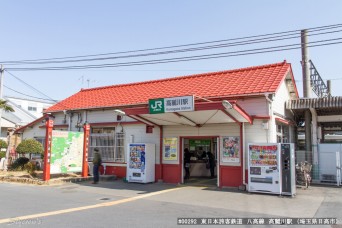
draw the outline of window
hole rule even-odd
[[[28,111],[31,111],[36,112],[37,111],[37,107],[29,106],[28,107]]]
[[[125,162],[125,150],[124,139],[125,135],[124,132],[120,132],[116,133],[116,146],[115,161],[118,162]]]
[[[289,127],[286,125],[278,124],[277,127],[277,143],[289,143]]]
[[[39,142],[43,145],[43,148],[45,148],[45,137],[35,137],[34,139]]]
[[[98,148],[101,155],[103,161],[112,162],[125,162],[125,151],[124,140],[125,134],[122,132],[115,133],[115,128],[92,128],[90,136],[90,144],[88,156],[90,161],[92,160],[93,156],[93,151],[95,147]]]

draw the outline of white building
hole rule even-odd
[[[57,102],[42,101],[38,100],[27,99],[11,97],[4,97],[4,100],[6,100],[8,105],[10,105],[14,110],[14,112],[8,112],[2,111],[2,117],[0,125],[1,127],[1,138],[6,140],[7,132],[7,128],[13,128],[20,127],[26,125],[34,120],[43,116],[43,111],[51,106]]]
[[[183,148],[189,148],[194,157],[191,164],[191,176],[208,176],[209,171],[205,169],[205,163],[194,154],[200,150],[210,151],[214,154],[217,164],[215,171],[218,186],[239,186],[245,183],[247,174],[246,157],[248,143],[261,143],[294,142],[293,115],[290,110],[285,110],[285,101],[298,98],[298,94],[290,64],[285,62],[273,64],[219,72],[208,73],[150,81],[120,85],[116,85],[82,90],[51,107],[45,112],[54,115],[54,129],[76,131],[82,131],[83,123],[89,123],[91,128],[91,140],[89,150],[89,157],[91,161],[93,147],[99,147],[106,169],[106,174],[114,174],[120,177],[126,177],[127,144],[131,142],[140,143],[151,143],[156,144],[155,179],[170,183],[184,183],[183,156]],[[23,135],[23,139],[28,138],[45,139],[44,117],[17,130],[16,133]],[[180,103],[192,103],[189,110],[179,110],[173,109],[167,112],[159,112],[154,109],[161,103],[172,106]],[[223,153],[231,142],[236,149],[234,154],[230,155]],[[173,140],[172,157],[169,146],[165,144],[169,140]]]

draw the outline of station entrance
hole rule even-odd
[[[218,186],[218,159],[218,137],[184,137],[182,140],[183,144],[182,145],[183,151],[182,158],[183,164],[182,179],[182,183],[187,185],[194,186]],[[188,174],[186,173],[188,168]]]

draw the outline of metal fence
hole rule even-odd
[[[335,185],[340,186],[342,181],[341,176],[342,151],[342,144],[318,144],[317,149],[317,155],[313,155],[312,151],[308,151],[300,150],[296,151],[296,164],[300,164],[302,162],[306,161],[312,164],[312,168],[311,172],[312,182],[318,184],[331,184]]]
[[[342,145],[340,144],[319,144],[318,147],[318,152],[319,174],[319,179],[321,183],[331,183],[335,184],[335,182],[338,186],[341,185],[341,172],[342,150]]]

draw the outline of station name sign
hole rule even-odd
[[[177,112],[194,111],[194,97],[192,96],[183,96],[179,97],[165,98],[153,99],[149,100],[149,113],[152,114],[157,114],[171,112]]]

